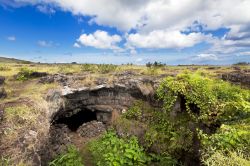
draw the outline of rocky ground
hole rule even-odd
[[[109,125],[121,114],[125,112],[132,103],[137,100],[143,100],[153,107],[157,107],[161,105],[155,98],[155,92],[161,80],[167,76],[175,76],[178,72],[169,73],[157,75],[143,75],[133,71],[122,71],[107,75],[99,75],[92,78],[90,73],[86,72],[81,74],[52,74],[41,72],[33,73],[33,80],[21,83],[13,84],[14,90],[8,89],[9,83],[14,78],[10,77],[7,78],[0,76],[0,100],[4,101],[0,103],[0,157],[4,158],[15,164],[22,162],[28,165],[45,165],[54,157],[66,149],[67,145],[72,143],[78,146],[84,146],[89,139],[97,137],[106,130]],[[78,127],[77,131],[73,132],[64,124],[57,124],[52,121],[62,117],[69,117],[76,114],[83,109],[94,111],[96,114],[96,120],[92,120],[83,124]],[[248,69],[235,69],[229,72],[218,73],[215,77],[246,87],[250,88],[250,73]],[[9,108],[15,108],[17,107],[32,108],[32,114],[25,112],[21,109],[14,115],[4,113],[6,112],[15,111]],[[6,89],[6,79],[9,81]],[[132,132],[141,134],[137,130]],[[218,70],[212,67],[210,70]],[[190,70],[197,70],[195,67]],[[27,96],[20,96],[25,93]],[[142,130],[144,126],[139,126]]]

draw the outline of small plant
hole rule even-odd
[[[25,67],[24,67],[22,68],[21,68],[19,73],[17,74],[16,79],[19,81],[25,81],[31,78],[31,74],[33,73],[33,70],[31,70]]]
[[[90,146],[90,150],[94,158],[94,162],[99,166],[109,165],[118,166],[134,165],[139,166],[145,165],[149,162],[151,158],[145,154],[143,148],[139,146],[138,141],[136,137],[132,137],[129,139],[125,140],[121,138],[118,138],[114,132],[109,132],[104,135],[99,140],[91,142]]]
[[[0,160],[0,166],[7,166],[12,165],[10,163],[10,159],[9,158],[1,157]]]
[[[129,108],[127,112],[126,113],[125,112],[123,116],[128,119],[133,119],[138,120],[140,119],[142,115],[142,111],[143,103],[142,101],[139,101],[135,102],[133,106]]]
[[[83,166],[83,162],[81,157],[80,154],[76,148],[77,147],[71,146],[69,146],[66,153],[64,154],[59,155],[58,157],[49,163],[49,166]]]
[[[178,164],[177,160],[176,160],[173,158],[167,155],[160,155],[154,154],[150,154],[151,158],[151,161],[150,166],[152,162],[153,164],[151,165],[158,166],[174,166]]]

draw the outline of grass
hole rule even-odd
[[[0,100],[0,109],[4,108],[5,112],[3,121],[4,125],[0,130],[1,140],[4,140],[4,144],[0,144],[0,149],[5,149],[4,154],[1,154],[0,157],[4,157],[5,160],[0,161],[0,165],[2,164],[1,162],[9,162],[8,166],[9,165],[17,165],[21,166],[32,165],[29,160],[24,158],[30,149],[31,150],[37,146],[37,139],[30,142],[25,152],[20,149],[20,145],[18,142],[19,140],[28,136],[30,131],[36,132],[38,137],[45,134],[47,126],[44,125],[44,119],[41,123],[41,117],[44,117],[47,109],[47,104],[44,98],[49,89],[54,89],[58,87],[57,83],[49,84],[38,84],[36,79],[29,80],[25,81],[17,81],[12,77],[19,71],[21,67],[29,65],[22,65],[6,64],[4,65],[8,66],[11,70],[4,72],[0,72],[1,76],[3,74],[6,78],[4,87],[8,93],[7,98]],[[31,68],[37,68],[35,65]]]
[[[233,152],[231,151],[226,153],[222,151],[216,151],[213,155],[208,158],[202,160],[203,164],[207,166],[249,166],[250,164],[250,158],[249,156],[245,156],[242,152],[238,151],[237,152],[233,151]]]
[[[60,73],[65,74],[80,74],[86,72],[94,73],[99,74],[105,74],[117,72],[129,71],[133,71],[138,74],[150,75],[173,74],[178,73],[184,70],[205,70],[211,73],[217,74],[227,72],[234,71],[233,67],[229,66],[171,66],[153,67],[149,67],[138,65],[119,65],[121,66],[112,65],[98,64],[100,65],[94,64],[28,64],[6,63],[1,63],[0,61],[0,75],[3,76],[10,77],[17,74],[20,70],[22,68],[27,68],[30,70],[40,72],[46,72],[50,74]],[[245,65],[241,66],[237,66],[245,70],[250,70],[250,65]]]
[[[5,153],[2,155],[11,156],[6,162],[13,163],[8,165],[30,165],[28,161],[23,161],[26,160],[22,157],[27,153],[29,152],[26,151],[24,152],[20,150],[21,147],[17,141],[25,137],[30,131],[34,131],[39,132],[39,129],[40,131],[42,127],[43,126],[39,125],[39,121],[37,120],[40,115],[39,110],[25,104],[23,104],[19,103],[19,104],[8,107],[5,110],[5,114],[4,118],[5,124],[2,130],[2,140],[4,140],[4,144],[0,145],[1,147],[5,149]],[[33,142],[29,142],[29,146],[26,148],[31,150],[33,147],[35,142],[31,141]],[[11,155],[14,154],[16,155]]]

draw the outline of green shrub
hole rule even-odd
[[[170,122],[168,127],[167,125],[165,129],[169,128],[170,133],[165,132],[165,138],[168,134],[169,136],[168,140],[175,140],[176,142],[173,149],[178,148],[178,145],[184,144],[187,149],[189,147],[192,151],[192,147],[188,138],[192,138],[192,133],[198,133],[201,144],[201,150],[203,154],[207,154],[211,156],[218,151],[222,150],[230,153],[234,150],[243,149],[249,153],[250,141],[250,125],[249,121],[250,109],[250,91],[242,89],[239,87],[220,80],[212,79],[206,76],[206,74],[198,72],[193,74],[186,72],[173,77],[167,77],[161,84],[157,91],[158,97],[164,101],[164,109],[166,113],[165,119]],[[185,105],[185,110],[175,116],[174,120],[171,120],[171,113],[174,105],[180,96],[184,97]],[[214,132],[214,133],[205,134],[202,128],[199,128],[199,125],[195,126],[196,130],[190,131],[188,125],[191,121],[193,124],[201,124],[209,127],[214,128],[213,124],[218,126]],[[196,105],[198,112],[193,111],[192,105]],[[186,134],[186,139],[182,139]]]
[[[21,68],[16,77],[17,80],[19,81],[23,81],[27,80],[31,78],[31,75],[33,72],[34,71],[25,67],[24,67],[22,68]]]
[[[143,150],[143,148],[138,145],[138,141],[136,137],[132,137],[129,139],[125,140],[121,138],[118,138],[114,132],[109,132],[104,135],[98,140],[91,142],[90,146],[90,150],[93,156],[95,164],[99,166],[109,165],[116,166],[123,166],[132,165],[130,166],[137,165],[135,166],[145,165],[150,161],[150,157],[147,156]]]
[[[127,112],[123,114],[123,118],[124,117],[128,119],[133,119],[137,120],[141,118],[142,116],[142,108],[143,102],[141,101],[136,101],[133,105],[133,106],[129,108]]]
[[[225,125],[223,124],[218,130],[215,134],[210,135],[202,133],[200,133],[201,138],[204,148],[206,148],[206,151],[210,151],[211,149],[216,150],[224,150],[231,151],[237,149],[245,149],[246,151],[250,151],[250,134],[249,130],[245,130],[233,127],[229,125]]]
[[[58,157],[49,163],[49,166],[83,166],[83,162],[79,152],[78,151],[74,146],[69,146],[66,153],[64,154],[59,155]]]
[[[182,74],[178,74],[176,78],[172,77],[167,77],[161,84],[158,90],[158,95],[164,102],[164,107],[167,112],[171,111],[173,106],[176,101],[178,96],[184,96],[186,101],[185,105],[188,113],[191,118],[195,121],[201,121],[208,125],[213,123],[217,121],[227,122],[241,118],[248,117],[246,116],[250,111],[250,91],[241,89],[240,87],[231,85],[228,83],[220,80],[216,80],[203,76],[199,73],[192,74],[188,73],[184,73]],[[195,104],[199,110],[199,116],[197,113],[193,113],[191,109],[191,104]]]
[[[117,69],[117,66],[116,65],[108,64],[102,64],[98,65],[98,72],[102,73],[103,74],[113,72]]]

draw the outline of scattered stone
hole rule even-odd
[[[83,137],[92,138],[98,136],[104,132],[106,131],[106,129],[105,125],[101,122],[96,121],[93,121],[85,123],[83,125],[78,128],[77,133],[80,134],[78,135]]]

